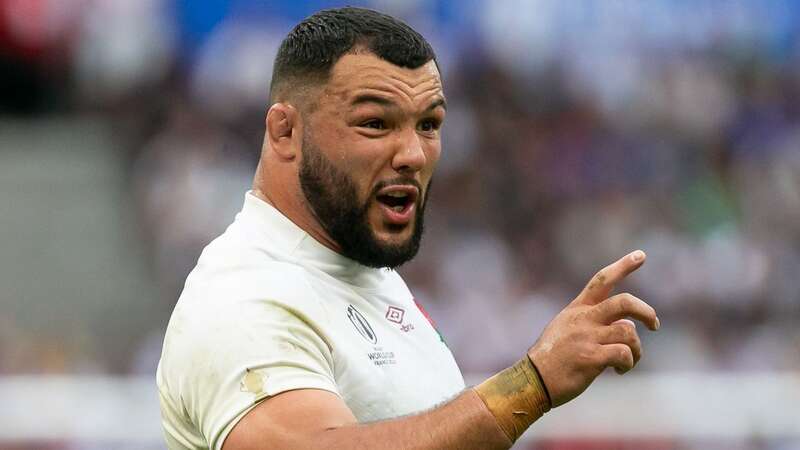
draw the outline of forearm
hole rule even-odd
[[[441,405],[422,413],[371,423],[358,423],[356,418],[341,398],[329,392],[314,389],[290,391],[267,400],[242,418],[225,440],[224,450],[282,449],[289,450],[323,448],[337,450],[383,449],[430,450],[508,449],[527,428],[552,406],[547,391],[530,359],[526,356],[514,365]]]
[[[454,399],[427,412],[379,422],[341,427],[324,431],[315,440],[315,448],[338,449],[385,449],[424,450],[509,449],[512,444],[499,426],[496,419],[473,389],[467,389]]]
[[[467,390],[450,402],[425,413],[378,423],[343,427],[326,431],[326,437],[331,442],[323,448],[366,448],[436,449],[508,449],[528,427],[550,409],[551,403],[547,391],[531,361],[526,357],[472,389]]]

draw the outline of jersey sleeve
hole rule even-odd
[[[192,318],[193,326],[178,331],[179,343],[170,350],[171,356],[179,363],[172,369],[172,378],[182,380],[178,390],[186,413],[205,438],[210,449],[221,449],[225,438],[239,420],[262,400],[289,390],[308,388],[327,390],[340,396],[335,383],[331,350],[320,330],[318,321],[322,319],[307,308],[298,308],[296,302],[268,298],[262,299],[240,300],[225,308],[194,309]],[[198,319],[199,312],[208,316]]]

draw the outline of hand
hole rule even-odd
[[[581,293],[548,324],[535,344],[528,351],[528,356],[536,367],[550,395],[553,408],[563,404],[581,394],[606,367],[613,367],[620,375],[633,368],[641,356],[641,343],[633,321],[625,318],[632,317],[644,323],[652,330],[659,329],[659,321],[654,310],[650,305],[628,293],[608,297],[616,284],[643,264],[645,259],[645,253],[638,249],[599,271],[590,281]]]

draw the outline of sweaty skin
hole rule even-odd
[[[369,202],[368,222],[378,240],[388,244],[404,243],[410,239],[414,230],[414,220],[401,227],[387,223],[372,192],[379,182],[402,179],[415,181],[422,188],[417,197],[424,199],[433,172],[440,156],[441,145],[439,128],[444,120],[446,106],[439,73],[433,60],[416,69],[401,68],[368,53],[345,54],[334,66],[329,82],[319,89],[317,100],[301,114],[301,105],[278,103],[271,108],[267,117],[267,134],[254,184],[254,193],[274,206],[318,241],[335,251],[340,247],[326,232],[305,200],[297,180],[303,136],[311,138],[337,168],[349,174],[357,185],[358,197],[361,203]]]
[[[324,90],[319,106],[309,117],[314,124],[314,136],[317,142],[331,143],[328,157],[358,177],[360,198],[364,201],[373,201],[368,216],[370,226],[378,238],[387,243],[396,243],[408,240],[413,232],[412,225],[398,229],[389,226],[382,218],[377,202],[367,198],[375,185],[382,180],[390,180],[402,176],[414,179],[423,189],[419,196],[425,198],[427,187],[440,155],[441,147],[438,128],[444,119],[444,96],[438,71],[432,61],[417,69],[405,69],[379,59],[377,63],[363,54],[344,55],[334,68],[330,82]]]

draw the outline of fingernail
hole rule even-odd
[[[660,327],[660,321],[657,316],[655,323],[655,330],[658,330]]]
[[[640,250],[637,250],[632,253],[632,258],[634,262],[639,262],[643,260],[644,258],[644,252]]]

